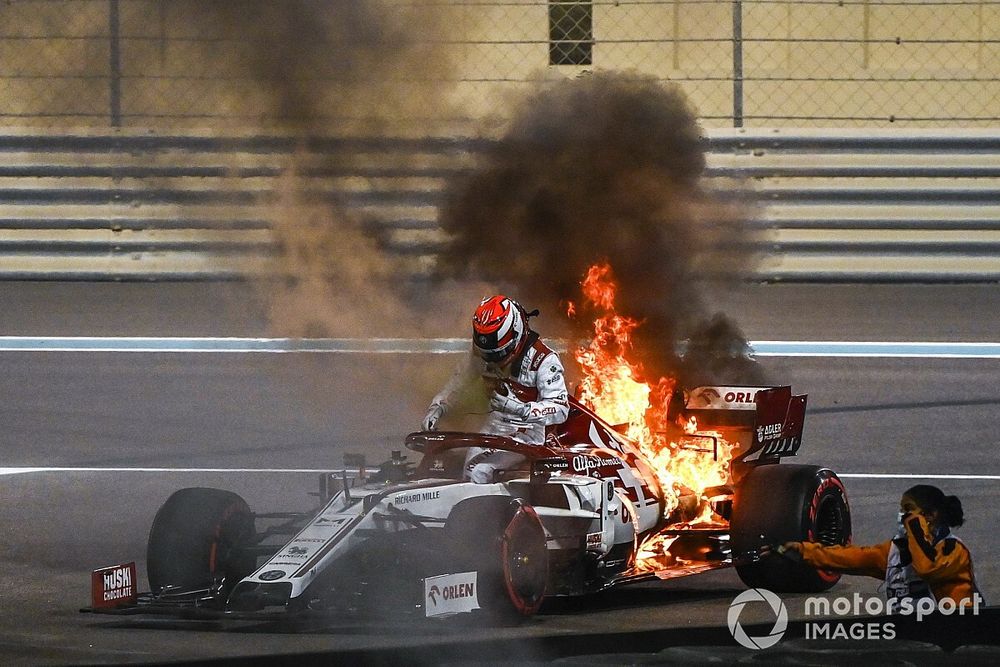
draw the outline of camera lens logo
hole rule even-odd
[[[778,643],[786,630],[788,622],[787,610],[782,600],[774,593],[766,589],[754,588],[745,591],[737,596],[730,605],[727,616],[727,623],[732,636],[740,645],[750,649],[766,649]],[[769,634],[758,637],[749,637],[740,623],[740,616],[744,607],[750,602],[764,602],[769,606],[776,616],[776,620]]]

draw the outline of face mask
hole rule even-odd
[[[898,538],[906,538],[906,529],[903,520],[906,515],[906,513],[900,510],[897,514],[897,531],[895,537]]]

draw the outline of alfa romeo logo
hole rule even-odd
[[[727,623],[732,636],[740,645],[750,649],[766,649],[778,643],[786,630],[788,622],[787,610],[782,600],[774,593],[766,589],[754,588],[743,592],[734,599],[729,608],[727,616]],[[745,605],[751,602],[765,602],[775,614],[776,620],[769,634],[758,637],[749,637],[740,623],[740,615]]]

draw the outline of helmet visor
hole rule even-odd
[[[502,363],[512,355],[516,348],[518,340],[518,336],[511,332],[502,340],[498,340],[497,334],[484,334],[473,331],[473,335],[474,347],[478,355],[487,362],[496,363]]]

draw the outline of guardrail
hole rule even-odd
[[[32,134],[0,133],[0,278],[12,280],[231,280],[259,270],[274,247],[267,214],[282,173],[294,154],[307,156],[299,171],[313,200],[338,202],[371,221],[382,244],[411,275],[425,269],[445,239],[437,224],[437,210],[450,179],[474,167],[477,155],[491,140],[446,136],[412,137],[330,137],[305,141],[273,136],[165,136],[119,133]],[[713,130],[706,137],[708,183],[736,178],[750,185],[763,214],[755,223],[765,228],[763,258],[755,278],[767,281],[1000,281],[1000,130],[858,132],[825,130]]]

